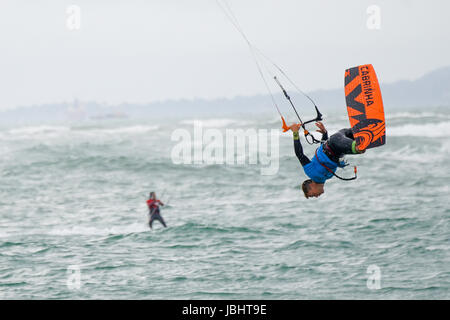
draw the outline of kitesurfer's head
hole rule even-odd
[[[321,184],[317,183],[310,179],[306,180],[302,183],[302,189],[306,198],[314,197],[318,197],[322,194],[324,193],[324,184]]]
[[[156,199],[156,196],[155,192],[150,192],[149,197],[151,199]]]

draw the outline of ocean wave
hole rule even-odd
[[[354,243],[350,241],[340,240],[335,240],[331,242],[329,241],[315,241],[301,240],[297,240],[293,242],[276,249],[275,250],[276,252],[293,250],[296,249],[307,247],[318,248],[347,248],[354,247]]]
[[[380,148],[379,150],[374,151],[369,154],[372,159],[390,159],[390,161],[402,161],[420,164],[424,164],[435,163],[446,159],[447,155],[450,149],[450,144],[445,145],[443,144],[440,148],[441,152],[436,152],[436,150],[427,146],[425,146],[422,150],[417,146],[407,144],[402,147],[392,150]]]
[[[145,232],[149,230],[145,223],[135,223],[130,225],[122,226],[115,226],[103,228],[83,226],[79,225],[68,228],[61,228],[51,230],[46,234],[56,236],[82,235],[89,235],[107,236],[116,235],[122,236],[130,234]]]
[[[79,132],[87,133],[100,134],[137,134],[144,133],[157,130],[160,127],[156,126],[134,125],[136,126],[128,126],[113,128],[92,128],[88,130],[80,130],[78,129]]]
[[[41,126],[33,126],[16,128],[8,130],[8,134],[13,135],[18,135],[29,136],[31,137],[38,134],[51,134],[64,133],[70,131],[70,127],[64,126],[48,126],[45,125]]]
[[[58,126],[35,126],[15,128],[7,131],[7,136],[15,138],[31,138],[54,137],[69,134],[67,133],[78,135],[95,135],[130,134],[139,134],[154,131],[159,129],[159,126],[137,125],[131,125],[133,126],[109,127],[102,128],[96,127],[80,127]]]
[[[172,227],[173,231],[177,232],[179,231],[183,233],[190,232],[197,234],[202,233],[212,234],[225,233],[252,233],[259,234],[263,231],[253,228],[245,227],[223,226],[211,224],[207,225],[189,222],[179,226]]]
[[[400,119],[418,119],[429,118],[446,119],[450,119],[450,114],[433,112],[405,112],[387,113],[386,111],[385,117],[387,120]],[[334,119],[337,120],[344,121],[348,120],[348,116],[347,114],[343,114],[343,115],[338,116]],[[329,117],[323,117],[326,119]]]
[[[387,126],[386,131],[388,137],[391,136],[399,137],[404,136],[431,137],[430,138],[446,137],[450,137],[450,120],[445,122],[434,123],[418,124],[408,124],[400,126],[391,127]]]
[[[248,124],[248,122],[235,119],[218,118],[216,119],[212,119],[184,120],[180,121],[180,124],[190,125],[194,125],[195,123],[199,123],[203,126],[201,127],[214,128],[220,128],[229,126],[234,125],[238,125],[242,126]]]
[[[386,114],[386,119],[407,119],[432,118],[436,118],[441,119],[443,118],[448,119],[450,118],[450,114],[437,113],[427,112],[400,112],[396,113]]]

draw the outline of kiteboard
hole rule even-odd
[[[345,71],[345,92],[348,116],[353,134],[357,143],[358,149],[363,150],[384,145],[386,141],[385,126],[385,118],[383,104],[380,87],[378,81],[374,68],[371,64],[367,64],[350,68]]]

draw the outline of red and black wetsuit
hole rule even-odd
[[[163,218],[162,218],[160,214],[159,205],[161,205],[162,204],[160,200],[147,199],[147,203],[149,210],[150,218],[149,225],[151,229],[152,227],[153,221],[156,220],[160,221],[163,225],[165,227],[167,227],[165,222]]]

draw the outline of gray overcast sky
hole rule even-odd
[[[38,0],[1,0],[0,5],[0,110],[18,106],[66,101],[76,98],[116,104],[123,102],[151,102],[155,100],[228,97],[266,93],[245,43],[213,0],[122,0]],[[416,78],[433,69],[450,64],[450,1],[389,0],[384,1],[346,0],[342,1],[328,0],[311,1],[288,0],[227,0],[251,41],[286,70],[297,84],[306,91],[343,86],[343,75],[345,68],[365,63],[373,63],[381,82]],[[73,3],[81,8],[81,30],[71,32],[66,26],[66,8]],[[381,8],[381,30],[369,30],[366,26],[368,6],[374,4]]]

